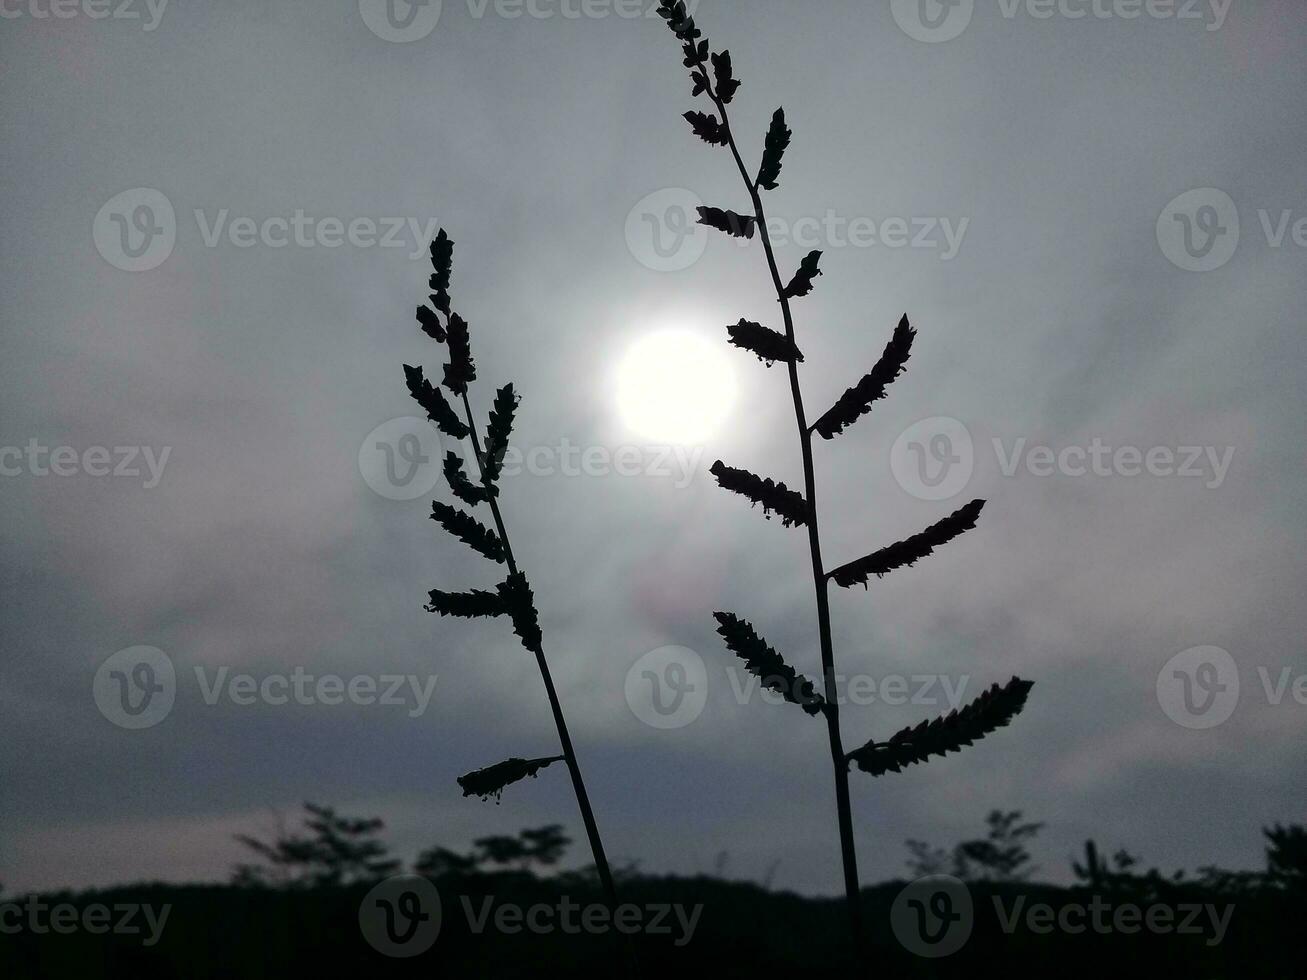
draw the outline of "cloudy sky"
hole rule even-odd
[[[2,22],[0,367],[0,878],[8,891],[150,879],[222,879],[241,854],[231,834],[262,831],[309,799],[383,817],[401,854],[554,821],[581,830],[563,771],[512,787],[501,806],[461,798],[454,776],[512,755],[551,755],[557,744],[535,666],[503,621],[451,622],[422,611],[427,589],[490,588],[499,572],[428,521],[431,497],[450,498],[428,465],[391,482],[383,462],[409,467],[413,415],[399,366],[443,360],[411,320],[426,291],[425,237],[439,224],[457,241],[453,302],[472,325],[482,421],[495,385],[514,380],[523,398],[503,503],[514,549],[534,584],[556,678],[610,853],[654,871],[707,872],[725,852],[728,873],[820,895],[840,887],[832,783],[823,725],[751,692],[714,632],[713,609],[744,615],[801,671],[819,673],[807,539],[717,488],[706,469],[716,459],[802,485],[786,375],[726,346],[724,325],[746,317],[779,326],[760,248],[683,227],[688,205],[747,206],[728,154],[696,141],[679,115],[693,106],[676,42],[640,2],[444,0],[443,8],[347,1],[131,3],[113,17],[99,4],[11,0]],[[814,416],[872,365],[904,310],[920,331],[908,372],[871,414],[816,451],[824,547],[832,567],[918,530],[976,496],[989,500],[978,528],[916,567],[831,597],[847,744],[884,737],[1016,673],[1037,681],[1025,715],[967,753],[877,780],[854,773],[853,805],[863,880],[902,874],[905,837],[948,844],[977,832],[990,808],[1015,808],[1048,823],[1035,855],[1055,880],[1089,835],[1165,868],[1261,865],[1260,825],[1305,819],[1305,777],[1303,342],[1307,289],[1307,10],[1295,0],[939,4],[702,0],[697,19],[743,80],[732,123],[752,160],[777,105],[795,130],[779,189],[767,195],[783,267],[820,247],[825,274],[796,310],[805,397]],[[397,703],[278,703],[256,692],[296,673],[364,684],[413,677]],[[114,678],[137,679],[140,646],[165,693],[141,716],[114,710]],[[669,332],[694,384],[663,384],[658,357],[627,361],[634,344]],[[692,684],[678,715],[658,716],[646,670],[669,682]]]

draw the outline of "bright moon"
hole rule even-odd
[[[645,335],[629,348],[617,371],[617,394],[619,409],[625,423],[644,437],[671,444],[695,444],[712,435],[725,420],[734,403],[736,390],[732,365],[721,344],[713,344],[695,332],[679,329],[667,329]]]

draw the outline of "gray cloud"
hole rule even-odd
[[[484,565],[436,533],[425,501],[383,500],[360,479],[357,449],[375,425],[411,413],[399,366],[440,357],[410,323],[428,271],[403,248],[206,246],[196,215],[438,219],[458,242],[454,287],[484,379],[523,391],[519,445],[639,443],[615,413],[610,375],[625,346],[655,326],[682,323],[718,338],[723,323],[775,315],[759,254],[715,239],[689,270],[653,273],[628,252],[622,227],[633,204],[657,189],[681,186],[722,207],[743,204],[727,158],[694,141],[678,114],[691,106],[674,41],[656,20],[475,17],[450,0],[429,38],[393,45],[371,34],[352,3],[168,5],[156,31],[113,19],[5,22],[0,320],[0,445],[173,447],[160,485],[88,476],[2,477],[0,658],[0,866],[8,889],[153,878],[220,878],[239,853],[229,838],[311,798],[385,816],[402,851],[558,819],[580,830],[566,782],[547,772],[496,808],[459,798],[453,776],[508,755],[552,752],[555,738],[534,666],[502,624],[440,622],[420,609],[427,589],[490,584]],[[916,531],[959,503],[915,501],[896,484],[887,461],[896,436],[919,418],[946,414],[966,423],[978,450],[968,494],[990,499],[979,529],[918,567],[833,598],[838,659],[849,672],[968,674],[975,689],[1018,672],[1037,681],[1027,716],[969,754],[854,788],[864,879],[900,873],[906,836],[949,842],[977,830],[990,807],[1018,807],[1049,823],[1037,856],[1055,878],[1089,834],[1167,867],[1260,862],[1259,823],[1302,819],[1302,706],[1259,697],[1255,667],[1307,669],[1303,651],[1302,248],[1268,246],[1255,215],[1304,206],[1304,13],[1293,2],[1237,3],[1218,32],[1176,21],[1008,20],[982,3],[965,33],[944,45],[911,40],[879,3],[703,2],[698,16],[712,39],[729,44],[742,78],[736,131],[761,137],[774,106],[784,103],[796,136],[772,210],[780,218],[943,216],[971,219],[957,258],[883,245],[828,249],[817,291],[798,308],[806,394],[823,407],[875,359],[905,309],[921,331],[909,372],[870,416],[818,452],[822,520],[831,564]],[[711,610],[737,610],[811,675],[818,669],[805,541],[712,487],[705,468],[718,456],[795,484],[801,475],[783,374],[739,356],[740,403],[684,489],[663,478],[517,476],[504,489],[513,544],[536,587],[548,647],[610,850],[654,870],[705,871],[727,850],[732,874],[760,877],[778,860],[777,885],[829,894],[839,875],[823,733],[800,712],[732,698]],[[433,707],[419,718],[379,708],[205,706],[192,680],[197,664],[246,672],[437,673]],[[1002,475],[991,441],[1039,445],[1235,446],[1229,477],[1216,489],[1178,478]],[[1155,676],[1172,653],[1206,642],[1231,650],[1245,690],[1231,721],[1205,732],[1180,729],[1158,709]],[[1205,185],[1225,189],[1239,205],[1244,236],[1231,263],[1211,273],[1181,272],[1159,250],[1153,223],[1176,194]],[[165,649],[184,681],[171,716],[142,733],[114,728],[89,693],[97,664],[136,643]],[[692,725],[660,733],[636,720],[622,697],[626,670],[644,652],[670,643],[696,649],[709,667],[709,705]],[[91,221],[112,195],[142,185],[167,194],[179,219],[174,253],[151,272],[120,272],[95,252]],[[885,735],[934,709],[876,706],[845,711],[847,741]]]

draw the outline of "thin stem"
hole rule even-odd
[[[837,808],[847,909],[854,950],[859,949],[862,941],[861,902],[848,782],[848,766],[842,746],[828,596],[828,579],[823,569],[818,518],[811,434],[806,419],[796,361],[788,361],[788,372],[800,441],[808,514],[808,532],[817,611],[825,693],[824,711],[834,771]],[[752,201],[756,223],[783,318],[787,339],[794,345],[795,333],[790,304],[778,268],[757,183],[750,175],[739,151],[725,105],[714,90],[707,65],[700,58],[699,67],[708,83],[707,93],[718,109],[732,155]]]
[[[614,883],[565,719],[541,643],[533,649],[547,694],[566,764],[569,771],[583,821],[605,897],[611,911],[617,908],[617,898]],[[477,428],[466,389],[462,395],[463,405],[482,484],[486,490],[495,525],[502,543],[508,568],[515,575],[518,571],[499,506],[487,476]]]

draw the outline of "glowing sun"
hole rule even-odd
[[[695,444],[712,435],[726,419],[735,401],[736,387],[732,365],[722,344],[714,344],[696,332],[683,329],[663,329],[645,335],[631,345],[618,367],[616,384],[618,407],[624,422],[642,436],[671,444]]]

